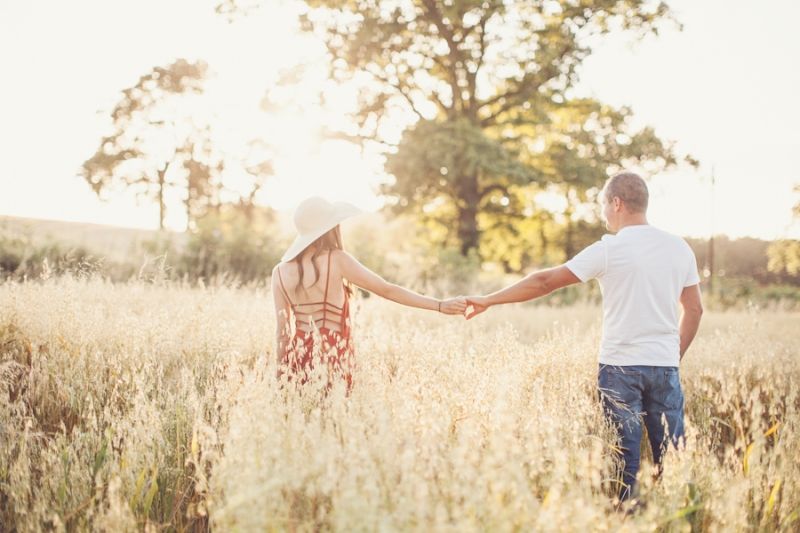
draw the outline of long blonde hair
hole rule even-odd
[[[303,287],[303,292],[308,292],[303,284],[304,272],[302,257],[307,254],[307,250],[312,250],[311,261],[315,274],[315,278],[312,285],[316,284],[319,279],[321,274],[316,263],[316,258],[326,251],[330,253],[334,250],[344,250],[341,233],[340,226],[336,225],[335,227],[325,233],[314,241],[304,250],[288,262],[297,262],[299,274],[298,284],[294,289],[294,293],[297,294],[299,288]],[[350,289],[349,285],[345,285],[345,290],[350,294]]]

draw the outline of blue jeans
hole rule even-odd
[[[640,463],[640,449],[642,434],[642,421],[646,427],[654,461],[660,471],[662,459],[669,442],[677,446],[684,433],[684,422],[683,418],[684,398],[680,384],[678,367],[664,367],[639,365],[623,366],[600,364],[598,382],[601,401],[605,415],[616,427],[619,440],[620,456],[624,464],[623,478],[619,493],[620,500],[625,500],[631,497]]]

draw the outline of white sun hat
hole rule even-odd
[[[321,197],[313,196],[300,203],[295,211],[294,222],[298,235],[294,241],[283,255],[280,261],[288,261],[294,258],[318,238],[349,217],[362,213],[362,210],[347,202],[329,202]]]

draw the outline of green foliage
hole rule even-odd
[[[751,278],[731,277],[724,277],[716,279],[713,293],[705,292],[703,298],[706,306],[715,309],[734,309],[747,307],[778,308],[788,310],[795,310],[800,309],[800,285],[779,283],[759,283]]]
[[[786,274],[792,276],[800,276],[800,241],[796,240],[781,240],[771,243],[767,251],[768,259],[768,267],[769,271],[779,274]]]
[[[467,119],[461,118],[450,122],[422,121],[406,131],[396,154],[389,154],[385,168],[397,178],[394,183],[383,188],[384,194],[395,200],[394,211],[400,213],[410,209],[421,218],[431,220],[433,212],[447,230],[439,244],[447,241],[459,244],[462,255],[467,256],[477,244],[481,231],[477,223],[478,213],[487,207],[486,202],[493,191],[506,191],[514,184],[523,185],[535,180],[535,172],[518,161],[514,153],[495,140],[489,138],[483,130]]]
[[[14,276],[19,277],[39,278],[68,273],[75,275],[88,275],[101,271],[105,266],[103,260],[95,256],[87,249],[81,246],[64,246],[54,242],[34,243],[29,237],[21,235],[13,235],[2,232],[0,236],[0,279]]]
[[[248,217],[245,211],[235,206],[225,205],[218,210],[208,214],[198,221],[196,229],[192,231],[185,249],[180,256],[176,265],[177,272],[182,275],[187,275],[192,279],[200,278],[207,280],[222,276],[232,277],[244,282],[267,279],[272,269],[279,261],[283,244],[279,244],[273,222],[272,212],[267,209],[253,209]]]
[[[464,182],[463,175],[478,176],[478,200],[497,188],[527,183],[535,178],[534,171],[518,162],[517,158],[499,142],[488,137],[484,131],[464,118],[453,121],[421,121],[405,132],[397,153],[387,156],[386,169],[397,178],[397,183],[384,188],[384,192],[393,195],[399,202],[395,205],[402,211],[409,206],[419,208],[438,198],[452,199],[469,193],[463,190]]]
[[[481,262],[476,250],[471,249],[466,256],[462,255],[457,248],[432,248],[429,253],[421,258],[420,270],[421,274],[420,279],[427,286],[440,288],[445,294],[463,294],[474,293],[476,288],[481,287]]]

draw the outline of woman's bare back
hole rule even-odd
[[[319,329],[325,327],[333,331],[341,331],[341,317],[346,298],[343,278],[334,252],[329,251],[318,256],[314,260],[319,276],[315,282],[315,272],[310,254],[305,254],[300,260],[303,266],[303,283],[299,285],[300,277],[300,269],[296,262],[281,263],[278,267],[279,277],[285,291],[285,296],[289,299],[296,318],[296,327],[304,331],[312,330],[311,319]]]

